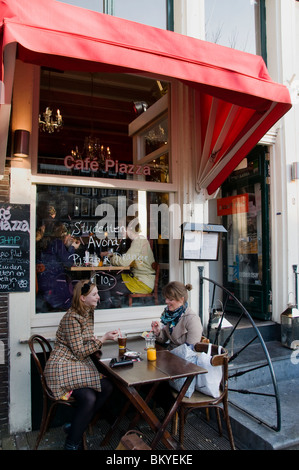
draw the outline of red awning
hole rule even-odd
[[[17,57],[22,61],[64,70],[73,70],[142,73],[148,74],[168,80],[177,79],[194,88],[196,92],[196,104],[200,117],[201,153],[199,157],[198,189],[206,188],[210,194],[216,190],[250,150],[261,138],[292,106],[287,88],[271,80],[261,57],[253,55],[167,31],[61,3],[54,0],[0,0],[1,41],[2,53],[8,44],[17,42]]]

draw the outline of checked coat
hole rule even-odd
[[[55,345],[46,364],[44,372],[47,383],[55,398],[59,399],[65,394],[75,389],[84,388],[92,388],[97,391],[101,391],[101,386],[100,375],[89,356],[96,351],[100,349],[102,345],[101,341],[94,338],[94,321],[93,312],[87,312],[83,315],[78,314],[74,309],[70,308],[63,317],[59,325],[56,335]]]

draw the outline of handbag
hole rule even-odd
[[[219,397],[220,393],[220,385],[222,377],[222,366],[214,366],[210,363],[212,358],[211,353],[212,344],[209,342],[207,353],[203,352],[197,354],[197,360],[196,364],[201,367],[207,370],[208,372],[204,374],[199,374],[196,379],[195,389],[200,392],[207,395],[211,396],[215,398]],[[221,345],[218,348],[218,354],[221,354]]]
[[[198,353],[194,351],[191,347],[184,343],[176,348],[170,351],[173,354],[195,364],[197,360],[197,355]],[[182,378],[170,380],[169,385],[174,389],[179,392],[185,382],[186,377],[182,377]],[[185,394],[185,397],[190,398],[194,392],[196,383],[196,378],[194,378],[191,383]]]
[[[135,430],[130,430],[122,437],[116,449],[117,450],[151,450],[151,449],[143,440],[143,436],[139,431]]]

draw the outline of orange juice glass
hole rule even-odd
[[[147,360],[151,361],[155,361],[157,357],[156,354],[156,349],[154,348],[148,348],[147,351]]]

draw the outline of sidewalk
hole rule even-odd
[[[230,450],[230,444],[226,437],[220,437],[218,433],[205,419],[200,417],[195,413],[190,413],[185,428],[185,435],[184,446],[186,451],[197,450]],[[112,451],[116,449],[121,437],[126,431],[129,423],[128,419],[124,418],[112,438],[108,446],[103,447],[99,446],[110,425],[105,420],[100,420],[93,429],[92,434],[87,433],[87,441],[89,450]],[[32,431],[34,432],[20,433],[2,438],[0,445],[1,450],[33,450],[38,431]],[[40,445],[38,450],[63,450],[65,437],[62,427],[51,428],[46,434]],[[144,439],[148,444],[154,434],[146,423],[141,423],[138,427],[140,431],[144,435]],[[161,442],[157,448],[158,452],[166,449]]]

